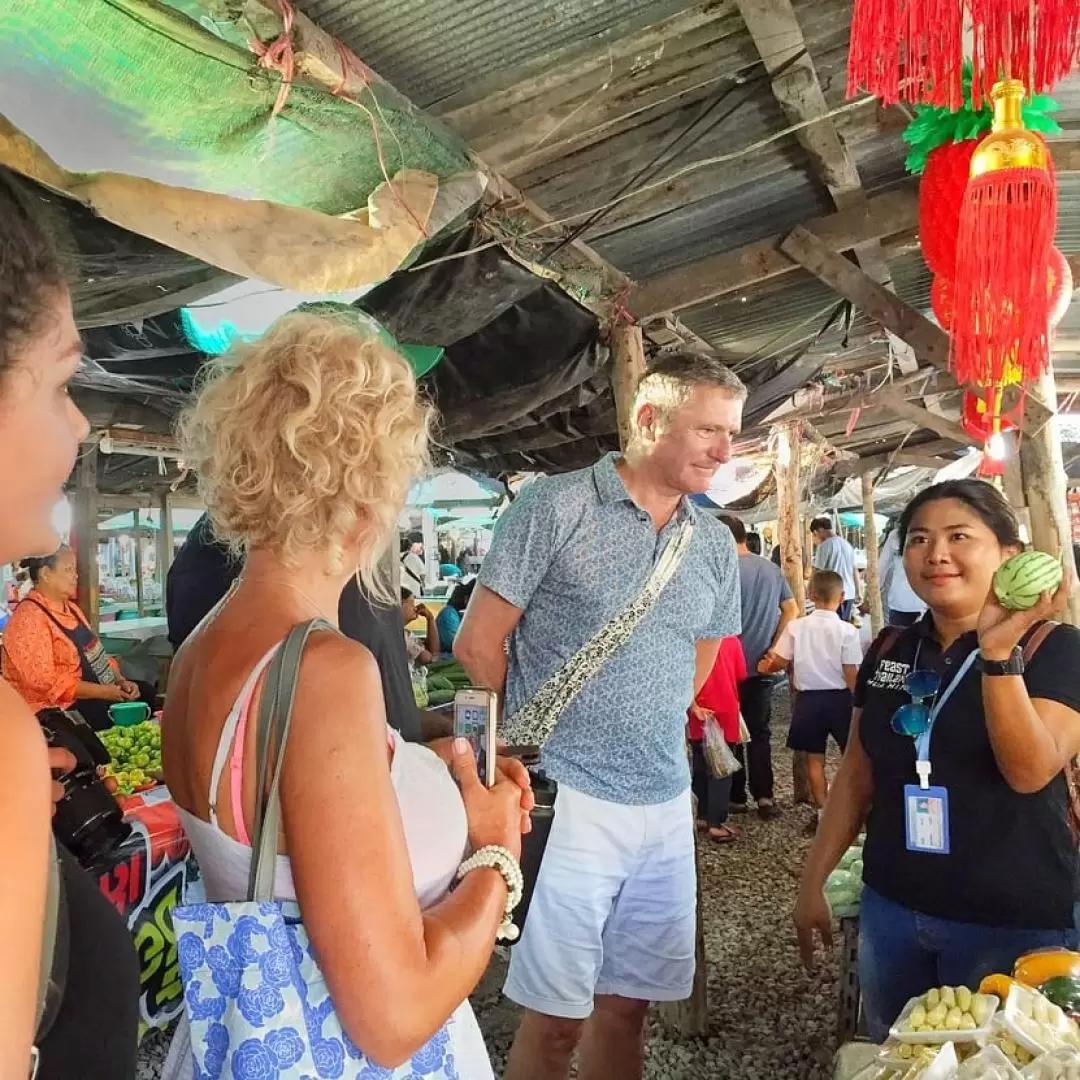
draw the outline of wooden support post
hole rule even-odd
[[[174,533],[172,515],[172,502],[170,494],[166,493],[160,496],[159,503],[160,525],[158,544],[158,560],[160,581],[163,599],[168,571],[174,558],[175,548]]]
[[[1076,581],[1076,568],[1073,553],[1070,519],[1067,502],[1067,485],[1061,448],[1061,433],[1055,414],[1042,427],[1024,435],[1020,441],[1020,459],[1025,499],[1030,517],[1031,541],[1034,547],[1062,558],[1067,576]],[[1057,398],[1052,366],[1031,389],[1031,395],[1044,405],[1052,408]],[[1080,626],[1080,590],[1074,590],[1062,619]]]
[[[695,861],[697,900],[697,920],[695,954],[695,973],[690,997],[684,1001],[664,1003],[660,1007],[660,1016],[665,1025],[680,1037],[704,1037],[708,1035],[708,1009],[707,982],[708,968],[705,948],[700,843],[695,845]]]
[[[141,511],[137,508],[133,511],[134,527],[134,561],[137,617],[142,618],[145,610],[144,599],[143,566],[143,532],[141,522]]]
[[[1023,474],[1016,432],[1008,432],[1003,435],[1006,447],[1005,471],[1002,480],[1003,489],[1005,496],[1020,522],[1022,535],[1026,542],[1031,541],[1031,522],[1024,491]]]
[[[620,445],[624,451],[629,444],[634,420],[633,407],[637,386],[646,369],[641,326],[620,324],[613,327],[611,333],[614,369],[612,378],[617,414]]]
[[[867,556],[866,599],[869,605],[872,631],[875,638],[884,629],[885,621],[880,584],[881,580],[878,553],[878,545],[874,512],[873,478],[869,472],[863,472],[861,476],[862,495],[864,519],[864,536]]]
[[[779,513],[778,522],[779,543],[781,550],[781,566],[801,613],[805,606],[805,588],[803,570],[803,547],[799,513],[799,463],[800,447],[797,427],[787,426],[779,428],[775,466]]]
[[[798,425],[788,425],[778,428],[775,468],[778,504],[778,537],[781,553],[781,567],[797,603],[799,613],[804,612],[806,598],[804,568],[803,522],[799,514],[800,439]],[[811,802],[805,753],[795,752],[793,756],[793,784],[795,804]]]
[[[78,584],[78,603],[92,626],[97,627],[99,619],[99,580],[97,554],[98,538],[98,503],[97,480],[98,451],[96,445],[85,448],[78,466],[74,511]]]

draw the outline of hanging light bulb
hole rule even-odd
[[[999,431],[993,433],[987,443],[987,452],[992,459],[996,461],[1004,461],[1007,455],[1007,449],[1004,437],[1002,433]]]

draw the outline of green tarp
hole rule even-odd
[[[4,0],[0,5],[0,72],[3,80],[47,97],[51,110],[68,101],[72,107],[107,119],[114,139],[126,140],[175,169],[180,184],[222,194],[264,199],[338,215],[363,207],[373,188],[405,166],[445,177],[471,168],[461,147],[433,133],[421,117],[381,93],[366,92],[358,107],[317,88],[294,82],[278,117],[272,116],[281,83],[277,75],[259,68],[254,55],[215,35],[182,14],[151,0]],[[41,140],[62,165],[68,165],[63,148]],[[18,114],[11,118],[33,138],[41,135]],[[84,164],[88,147],[80,146],[80,169],[102,167]]]

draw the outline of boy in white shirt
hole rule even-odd
[[[843,581],[838,573],[819,569],[810,578],[809,595],[815,606],[813,613],[790,622],[776,645],[758,664],[760,673],[772,673],[791,666],[791,682],[795,695],[787,745],[791,750],[807,752],[809,784],[818,815],[826,802],[825,755],[830,734],[843,751],[846,747],[852,713],[852,694],[862,657],[858,631],[853,625],[840,619],[838,611],[844,599]]]

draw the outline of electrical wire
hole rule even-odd
[[[744,79],[734,76],[731,84],[722,88],[714,98],[702,108],[686,127],[656,153],[653,158],[623,185],[616,193],[616,197],[630,194],[641,181],[651,179],[659,169],[670,164],[734,114],[749,98],[748,91],[727,111],[699,132],[682,147],[677,146],[737,89],[753,90],[768,72],[764,72],[749,79]],[[596,224],[611,210],[610,206],[599,209],[569,233],[541,262],[547,262],[564,247],[572,243]],[[790,57],[771,77],[778,77],[807,54],[804,48]]]

